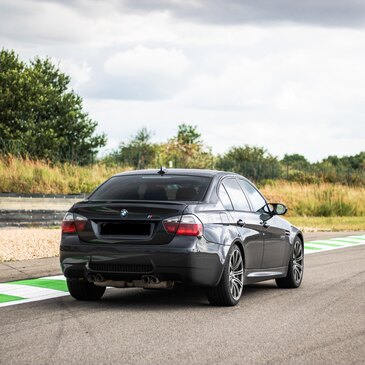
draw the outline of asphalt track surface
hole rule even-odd
[[[101,301],[94,303],[76,302],[70,296],[0,308],[0,364],[323,364],[365,364],[365,245],[306,255],[304,281],[299,289],[277,289],[274,280],[246,287],[242,298],[238,306],[229,308],[210,307],[202,290],[198,288],[182,288],[169,291],[162,291],[135,289],[109,289]]]

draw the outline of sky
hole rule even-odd
[[[84,100],[84,108],[98,124],[97,132],[105,132],[108,137],[106,152],[129,140],[140,128],[145,127],[154,132],[154,142],[164,141],[176,134],[178,123],[196,124],[205,143],[212,147],[214,153],[225,153],[230,147],[246,144],[265,147],[272,154],[282,158],[285,153],[301,153],[311,161],[317,161],[329,155],[351,155],[365,150],[365,0],[359,0],[99,0],[0,0],[0,47],[13,49],[26,61],[36,56],[49,57],[65,72],[72,76],[72,87]]]

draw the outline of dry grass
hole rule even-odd
[[[365,231],[365,217],[289,217],[288,219],[290,223],[298,227],[305,232],[322,231]]]
[[[80,167],[68,163],[52,165],[47,162],[16,158],[11,156],[0,157],[0,192],[61,194],[82,193],[88,193],[112,175],[124,170],[116,166],[111,167],[103,164],[97,164]],[[283,181],[271,181],[271,183],[264,185],[261,189],[270,202],[281,202],[287,205],[289,209],[288,216],[355,216],[360,217],[365,215],[365,187],[349,187],[344,185],[324,183],[320,184],[305,184]]]
[[[89,192],[112,175],[123,170],[117,167],[109,167],[102,164],[96,164],[89,166],[78,166],[67,163],[52,165],[47,162],[16,158],[11,156],[0,157],[0,192],[31,193],[62,194],[85,193]]]
[[[281,202],[287,205],[289,209],[288,216],[322,216],[326,217],[341,216],[350,216],[365,217],[365,187],[352,187],[341,185],[325,183],[319,184],[304,184],[282,181],[276,181],[268,185],[260,187],[264,194],[270,202]]]

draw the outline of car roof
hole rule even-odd
[[[186,169],[168,168],[163,168],[164,173],[167,175],[171,174],[175,175],[194,176],[200,176],[213,177],[219,175],[238,175],[234,173],[215,170],[201,169]],[[145,169],[143,170],[135,170],[127,171],[114,175],[114,176],[137,175],[142,175],[149,174],[151,175],[156,174],[162,169]]]

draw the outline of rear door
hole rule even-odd
[[[263,228],[261,224],[259,215],[251,211],[248,201],[236,179],[233,177],[223,179],[222,186],[226,191],[232,203],[233,208],[230,212],[243,242],[245,254],[245,269],[260,269],[263,253],[263,234],[262,232]]]

